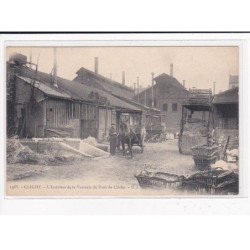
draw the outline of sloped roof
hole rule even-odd
[[[36,74],[36,82],[35,87],[43,91],[46,95],[61,98],[66,98],[74,100],[81,101],[95,102],[90,96],[91,93],[98,93],[99,96],[107,98],[110,105],[117,108],[128,109],[137,111],[141,111],[137,107],[118,98],[102,90],[95,88],[91,86],[84,85],[76,81],[71,81],[57,76],[57,83],[58,87],[53,86],[51,82],[51,75],[43,72],[38,71]],[[22,76],[18,77],[22,79],[31,84],[33,80],[35,74],[35,70],[31,69],[27,67],[22,67]]]
[[[183,90],[186,90],[182,84],[175,78],[165,73],[163,73],[161,74],[154,78],[154,79],[156,82],[160,80],[165,81],[163,82],[177,87]]]
[[[65,93],[64,93],[58,89],[57,89],[50,84],[52,86],[49,86],[42,82],[37,80],[35,82],[31,79],[27,77],[20,76],[16,76],[20,79],[31,85],[34,84],[34,87],[38,89],[44,93],[45,94],[49,96],[61,98],[71,99],[71,96]]]
[[[115,107],[120,108],[135,110],[140,110],[135,106],[125,102],[110,94],[104,91],[87,85],[83,85],[80,83],[76,81],[71,81],[61,78],[59,78],[58,81],[58,86],[61,87],[61,88],[71,92],[78,96],[80,98],[86,100],[90,100],[89,95],[91,92],[95,92],[99,94],[100,96],[105,97],[107,98],[110,103],[110,105]]]
[[[94,73],[94,72],[83,67],[82,67],[75,73],[79,75],[73,80],[80,82],[81,82],[84,84],[88,84],[85,79],[81,79],[80,74],[87,74],[91,79],[91,81],[93,81],[102,89],[110,92],[117,95],[124,96],[132,98],[134,94],[134,91],[129,87],[118,82],[108,78],[102,75]]]
[[[155,112],[160,113],[160,110],[155,108],[149,107],[135,101],[136,100],[129,99],[125,97],[118,96],[116,97],[127,102],[133,105],[138,107],[139,108],[144,110],[151,111]]]
[[[214,96],[214,98],[212,102],[214,104],[230,104],[235,103],[235,104],[239,102],[239,88],[237,87],[230,89],[220,93]]]
[[[171,76],[164,73],[163,73],[154,78],[154,79],[156,82],[156,84],[154,86],[155,89],[155,86],[169,85],[177,87],[178,89],[187,93],[189,92],[185,89],[185,88],[176,78],[172,77]],[[145,93],[145,91],[152,89],[152,86],[149,86],[149,87],[145,89],[135,96],[134,99],[136,99],[138,95],[140,96]]]

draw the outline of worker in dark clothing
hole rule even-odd
[[[110,127],[109,132],[110,148],[110,153],[113,155],[115,155],[116,148],[117,136],[116,130],[115,128],[115,124],[111,124],[111,129]]]

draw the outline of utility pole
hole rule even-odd
[[[151,95],[152,94],[151,98],[152,96],[151,106],[154,107],[154,93],[153,89],[154,83],[154,74],[152,71],[151,76],[152,74],[152,89],[151,87],[152,91]]]

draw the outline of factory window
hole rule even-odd
[[[175,112],[177,111],[177,106],[178,108],[177,103],[173,103],[172,106],[172,111]]]
[[[164,103],[162,107],[163,112],[164,111],[168,111],[168,104],[166,103]]]

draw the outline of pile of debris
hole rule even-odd
[[[8,140],[7,143],[7,163],[11,164],[15,164],[19,163],[20,164],[41,165],[56,165],[67,164],[72,163],[72,162],[77,160],[81,160],[81,157],[77,157],[77,156],[70,153],[64,154],[58,153],[60,152],[48,151],[43,154],[36,153],[27,146],[23,146],[20,142],[21,141],[14,139],[16,140]]]

